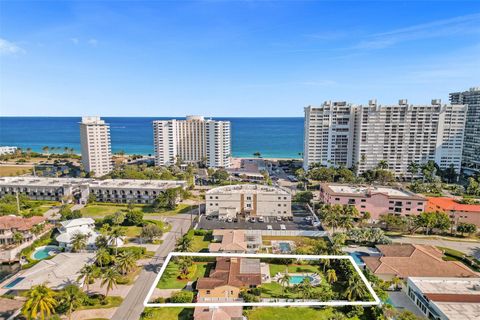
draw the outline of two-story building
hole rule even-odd
[[[418,195],[406,190],[389,187],[379,186],[356,186],[325,183],[320,185],[320,200],[324,203],[329,204],[354,205],[361,214],[369,212],[371,216],[371,220],[375,221],[379,219],[381,215],[388,214],[405,215],[403,216],[414,215],[418,215],[425,211],[427,199],[422,196]]]

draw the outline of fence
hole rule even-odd
[[[311,230],[245,230],[246,234],[249,235],[273,236],[294,236],[315,237],[329,237],[329,233],[327,231]]]

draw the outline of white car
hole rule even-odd
[[[259,218],[258,216],[258,221],[263,223],[265,221],[263,217],[261,215]]]
[[[311,221],[312,219],[312,217],[308,216],[306,218],[305,216],[305,221]]]
[[[280,227],[281,230],[286,230],[286,226],[283,224],[281,224]]]
[[[267,225],[267,230],[273,230],[272,225]]]
[[[282,220],[281,216],[277,216],[276,219],[277,222],[283,221]]]
[[[232,217],[228,217],[226,221],[229,223],[230,223],[234,220],[233,219]]]

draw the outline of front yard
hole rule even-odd
[[[182,308],[169,307],[165,308],[145,308],[144,312],[142,313],[141,320],[155,320],[159,319],[164,320],[189,320],[193,319],[193,315],[194,309],[188,308]]]
[[[99,218],[103,218],[108,215],[112,214],[119,211],[124,212],[128,211],[128,204],[102,203],[92,203],[94,204],[89,204],[82,208],[81,211],[83,217]],[[176,214],[188,212],[192,208],[196,207],[185,204],[178,204],[176,210],[169,210],[161,209],[155,210],[152,206],[148,205],[142,205],[136,204],[133,209],[141,210],[144,214],[153,215],[171,216]]]
[[[311,319],[321,320],[340,319],[351,320],[358,319],[357,317],[351,318],[344,317],[340,317],[336,311],[332,308],[320,309],[316,309],[305,307],[306,308],[296,307],[285,307],[281,308],[275,307],[263,307],[245,311],[246,315],[249,320],[275,320],[279,319],[286,320]]]
[[[206,275],[207,268],[208,262],[194,262],[193,265],[192,272],[189,274],[188,279],[182,280],[178,279],[180,272],[178,265],[170,261],[166,269],[157,285],[157,288],[162,289],[180,289],[184,288],[189,281],[194,281]]]

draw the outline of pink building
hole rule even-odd
[[[372,220],[378,220],[381,215],[390,213],[400,215],[417,215],[424,211],[427,202],[426,198],[405,190],[390,187],[376,186],[356,186],[336,184],[330,184],[326,183],[320,185],[320,200],[327,204],[354,205],[360,213],[369,212]]]

